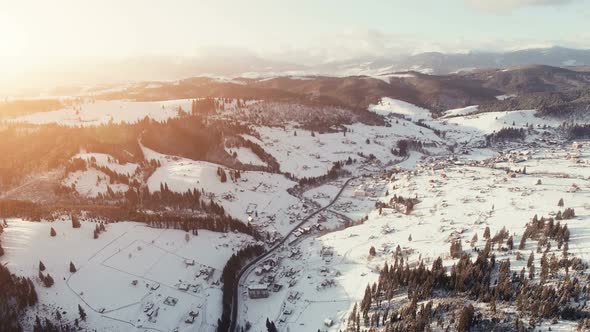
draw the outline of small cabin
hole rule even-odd
[[[260,284],[258,285],[252,285],[248,286],[248,294],[251,299],[263,298],[267,298],[269,295],[269,291],[267,286],[265,285]]]

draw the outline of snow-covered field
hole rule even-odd
[[[89,163],[95,162],[97,166],[105,167],[117,173],[125,175],[132,175],[136,172],[140,165],[133,163],[128,163],[122,164],[117,161],[113,156],[106,154],[100,153],[96,153],[81,152],[72,158],[79,158]]]
[[[156,121],[164,121],[170,118],[178,116],[179,107],[186,112],[191,110],[191,99],[177,100],[150,102],[118,101],[100,101],[88,102],[54,111],[35,113],[11,119],[7,121],[15,122],[37,124],[49,124],[54,123],[69,126],[93,126],[111,123],[131,123],[139,121],[147,117]]]
[[[261,140],[248,136],[249,139],[259,144],[269,153],[275,157],[280,164],[282,171],[291,173],[298,177],[312,177],[326,174],[336,161],[345,161],[349,158],[361,160],[360,153],[367,157],[372,154],[384,165],[401,159],[391,153],[396,146],[397,141],[406,138],[415,138],[426,142],[444,145],[444,141],[438,137],[430,130],[420,127],[409,121],[399,120],[398,123],[392,122],[391,127],[379,126],[370,126],[362,124],[355,124],[346,126],[348,131],[344,133],[314,133],[301,129],[292,129],[284,130],[279,128],[259,127],[257,129],[261,136]]]
[[[226,148],[227,152],[232,155],[235,153],[237,160],[244,164],[248,164],[262,166],[266,166],[266,163],[259,158],[251,149],[243,147],[236,148]]]
[[[378,104],[369,106],[369,110],[378,114],[386,116],[392,113],[406,116],[414,121],[423,120],[427,120],[432,119],[431,112],[428,110],[409,103],[402,101],[386,97],[381,99],[381,100]]]
[[[478,110],[478,106],[469,106],[467,107],[461,108],[448,110],[444,112],[444,118],[446,118],[456,116],[462,116],[477,112]]]
[[[484,134],[488,134],[506,127],[514,127],[525,128],[529,126],[537,127],[546,125],[550,127],[560,125],[559,121],[546,118],[542,118],[535,116],[536,110],[523,110],[521,111],[498,112],[488,113],[482,113],[475,115],[469,115],[451,118],[446,120],[449,124],[454,124],[462,127],[463,129],[476,131]]]
[[[29,311],[29,324],[37,313],[51,315],[58,309],[64,312],[64,319],[69,322],[78,317],[78,304],[82,306],[88,315],[87,321],[81,324],[100,331],[124,331],[141,327],[158,331],[171,331],[178,327],[180,331],[213,331],[221,312],[221,288],[215,281],[219,279],[223,266],[232,254],[253,240],[244,234],[218,233],[202,230],[196,236],[179,230],[154,229],[138,223],[124,222],[108,224],[97,240],[92,238],[96,223],[83,221],[81,229],[73,229],[69,220],[51,222],[30,222],[18,220],[8,220],[8,225],[1,239],[6,254],[0,259],[15,274],[31,278],[35,283],[41,303]],[[40,260],[46,265],[45,275],[50,274],[56,282],[51,288],[44,288],[38,277]],[[184,323],[191,310],[199,313],[193,324]],[[163,303],[167,297],[177,298],[178,302],[172,306]],[[149,310],[144,310],[148,305],[157,312],[150,321],[148,316]],[[76,266],[77,272],[69,273],[70,260]],[[52,226],[56,231],[56,237],[49,236]],[[179,289],[187,286],[187,290]]]
[[[100,194],[106,194],[109,188],[115,193],[124,193],[129,189],[128,185],[119,183],[111,183],[108,175],[98,170],[91,168],[84,171],[77,171],[69,174],[67,178],[61,183],[65,186],[75,189],[77,193],[84,197],[89,197],[93,198],[98,196]]]

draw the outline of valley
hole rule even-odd
[[[488,323],[516,329],[551,326],[551,330],[570,330],[586,323],[586,277],[589,250],[585,244],[590,170],[590,156],[584,117],[573,116],[567,120],[533,110],[484,111],[476,104],[438,111],[386,96],[360,110],[343,105],[315,104],[302,101],[229,98],[173,99],[169,101],[77,100],[70,108],[29,114],[3,120],[3,130],[12,142],[25,142],[36,159],[29,161],[16,151],[12,156],[23,172],[3,173],[0,214],[4,221],[0,241],[3,251],[0,263],[16,275],[30,279],[36,290],[38,301],[23,311],[20,321],[26,330],[53,323],[82,329],[156,331],[263,331],[274,325],[278,331],[394,331],[429,326],[433,330],[461,330],[464,315],[472,327],[484,330]],[[534,308],[522,304],[522,289],[558,289],[576,279],[575,294],[560,302],[565,311]],[[45,137],[56,137],[63,150],[44,149]],[[554,260],[559,262],[541,277],[541,267]],[[81,138],[78,142],[60,136],[66,132]],[[519,275],[529,275],[530,265],[538,267],[525,282]],[[552,233],[555,226],[560,235],[567,229],[567,240]],[[472,304],[473,312],[464,312],[465,303]],[[532,263],[525,262],[534,251]]]

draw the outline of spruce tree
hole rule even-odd
[[[86,320],[86,316],[87,316],[83,308],[79,305],[78,304],[79,315],[81,320],[84,321]]]
[[[54,284],[54,280],[51,276],[50,274],[47,274],[43,280],[45,287],[49,288]]]

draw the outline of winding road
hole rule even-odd
[[[254,267],[261,261],[268,257],[285,244],[294,232],[316,215],[330,208],[338,199],[351,181],[359,177],[352,177],[346,180],[334,198],[330,202],[330,203],[318,209],[306,217],[300,222],[279,242],[262,255],[253,260],[243,267],[238,275],[237,281],[234,286],[233,293],[233,298],[230,331],[238,331],[238,317],[240,294],[239,290],[242,283],[242,279],[248,276]]]

